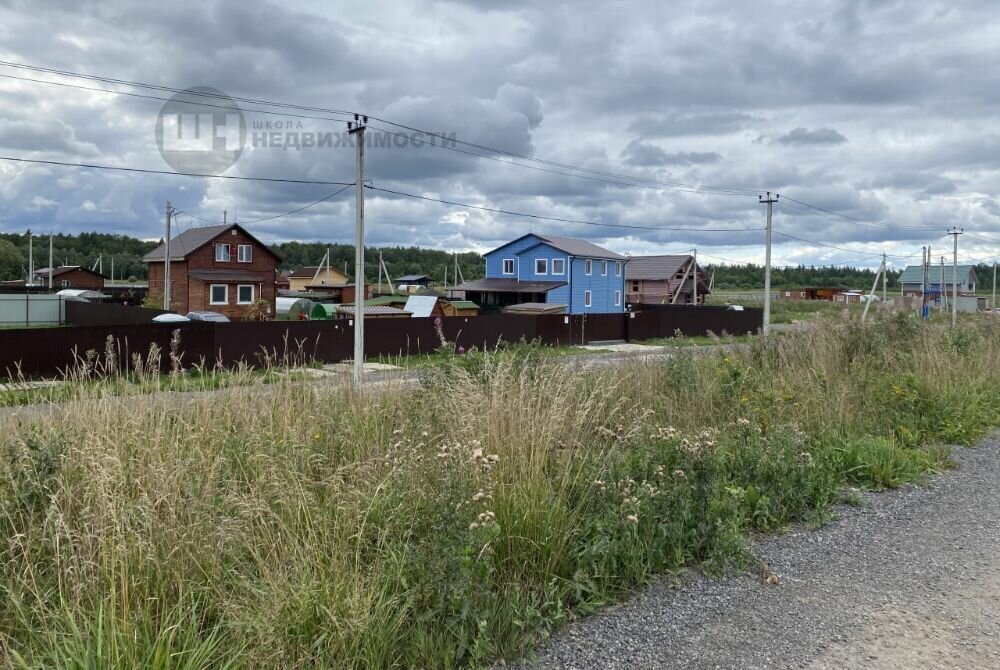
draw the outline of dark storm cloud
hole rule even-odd
[[[827,128],[822,128],[814,130],[809,130],[802,127],[798,127],[782,135],[774,141],[780,144],[791,145],[832,145],[846,143],[848,139],[839,132],[833,129]]]
[[[377,186],[441,199],[596,223],[688,228],[684,231],[653,231],[541,221],[370,192],[368,242],[485,249],[530,230],[585,236],[620,251],[682,250],[697,245],[725,257],[761,259],[760,232],[709,233],[706,228],[762,228],[763,211],[754,194],[732,197],[659,184],[709,185],[775,191],[867,221],[914,226],[960,225],[985,232],[1000,230],[1000,209],[992,195],[1000,189],[1000,140],[993,123],[1000,98],[1000,70],[982,67],[1000,56],[992,2],[917,5],[899,0],[821,0],[817,3],[745,6],[724,0],[510,3],[419,0],[405,4],[374,0],[360,13],[355,5],[307,0],[249,3],[232,0],[171,2],[17,0],[0,5],[0,41],[5,59],[180,87],[210,85],[232,95],[366,113],[489,147],[378,146],[367,152],[367,179]],[[0,231],[47,227],[159,236],[164,201],[209,220],[226,210],[245,222],[291,211],[331,193],[336,187],[127,175],[118,173],[0,164]],[[164,169],[151,134],[161,102],[0,78],[0,150],[8,154]],[[852,249],[909,252],[937,235],[858,225],[843,218],[778,206],[775,230]],[[230,174],[335,181],[353,181],[354,157],[351,148],[300,148],[249,146]],[[350,191],[293,215],[251,226],[265,238],[351,241],[354,202]],[[846,259],[852,255],[783,239],[775,247],[778,262]],[[342,132],[345,116],[314,110],[295,132]],[[266,115],[244,102],[248,122],[283,119],[281,108]],[[1,68],[4,73],[131,90]],[[373,121],[371,132],[410,132]],[[627,173],[646,180],[625,185],[613,173]]]

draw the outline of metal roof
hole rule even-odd
[[[233,228],[238,228],[265,250],[277,259],[278,257],[271,249],[258,240],[241,226],[235,223],[191,228],[171,239],[171,261],[183,260],[190,254],[210,242],[218,236]],[[143,257],[143,262],[163,262],[165,253],[165,245],[162,243]]]
[[[419,295],[411,295],[407,300],[403,309],[409,312],[415,317],[430,317],[438,300],[437,296]]]
[[[448,300],[447,302],[452,306],[458,309],[479,309],[479,305],[472,301],[468,300],[459,300]]]
[[[238,282],[245,282],[260,283],[266,280],[257,275],[248,272],[235,270],[198,270],[187,273],[189,276],[203,281]]]
[[[507,306],[503,311],[507,313],[558,313],[565,312],[567,308],[567,304],[529,302]]]
[[[899,279],[899,283],[913,283],[918,284],[922,282],[922,276],[923,270],[921,265],[912,265],[906,267]],[[957,266],[957,274],[959,283],[966,283],[970,273],[974,273],[975,266],[971,265],[960,265]],[[928,266],[929,272],[929,282],[937,284],[941,283],[941,265],[937,264],[932,264]],[[944,268],[944,284],[950,284],[952,280],[953,264],[947,264],[943,266]],[[974,280],[979,281],[974,275]]]
[[[405,310],[390,306],[384,305],[377,305],[373,306],[368,306],[364,307],[364,316],[375,315],[395,315],[400,316],[404,315],[409,316],[411,313]],[[353,315],[355,312],[355,305],[341,305],[336,308],[339,313],[349,314]]]
[[[694,259],[691,255],[657,255],[655,256],[637,256],[630,258],[625,267],[625,274],[626,280],[670,280],[688,263]]]
[[[52,276],[57,277],[63,274],[80,270],[100,277],[104,277],[103,275],[95,271],[85,267],[77,265],[69,265],[67,266],[59,266],[52,269]],[[50,269],[46,267],[35,269],[34,272],[36,277],[47,277]]]
[[[566,282],[550,281],[540,281],[530,282],[513,279],[493,278],[489,278],[465,282],[451,289],[464,291],[495,292],[532,293],[546,292],[566,285]]]
[[[405,304],[407,301],[409,296],[405,295],[383,295],[372,298],[365,301],[366,306],[392,305],[401,304]]]
[[[482,255],[486,256],[505,248],[514,242],[530,237],[535,237],[553,247],[570,255],[603,259],[620,260],[626,260],[626,257],[581,239],[533,233],[529,233],[504,244]]]
[[[427,275],[422,274],[418,275],[414,274],[415,275],[405,275],[397,278],[397,283],[403,283],[412,282],[429,279]]]
[[[308,278],[312,279],[322,267],[324,271],[322,274],[326,274],[327,269],[332,274],[334,273],[339,276],[348,277],[343,272],[333,267],[327,268],[324,266],[303,266],[285,275],[290,278]]]

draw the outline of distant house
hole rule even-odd
[[[99,291],[103,289],[107,278],[97,272],[81,266],[72,265],[53,268],[51,273],[53,289],[65,289],[69,288]],[[48,267],[35,270],[32,283],[36,285],[48,286],[50,274]]]
[[[516,239],[485,254],[486,264],[486,278],[465,282],[455,287],[456,291],[465,291],[465,297],[490,311],[498,311],[506,307],[523,303],[540,303],[563,306],[569,314],[604,313],[619,313],[625,310],[624,290],[626,257],[583,240],[531,233]]]
[[[442,300],[442,310],[445,316],[457,316],[462,317],[477,316],[480,310],[478,305],[472,301],[466,300],[450,299],[452,300]]]
[[[692,304],[695,299],[695,286],[697,286],[697,303],[703,305],[705,296],[709,291],[702,268],[696,265],[692,255],[631,256],[626,269],[626,279],[627,301],[631,304]]]
[[[170,241],[171,308],[181,313],[192,311],[218,311],[233,319],[243,318],[254,302],[265,301],[267,313],[273,316],[275,312],[275,280],[278,257],[274,252],[238,224],[229,224],[189,229]],[[161,244],[146,255],[143,260],[148,264],[150,294],[162,297],[164,288],[165,245]]]
[[[803,288],[794,288],[776,289],[775,294],[778,299],[791,300],[818,300],[835,301],[835,296],[845,292],[848,289],[836,288],[805,287]]]
[[[349,277],[335,268],[323,266],[304,266],[288,274],[289,290],[296,291],[302,291],[316,287],[335,286],[342,286],[348,283]]]
[[[283,290],[290,290],[291,285],[288,277],[291,272],[281,272],[276,275],[275,284],[276,289],[280,291]]]
[[[375,318],[409,318],[412,316],[410,312],[396,307],[385,305],[377,305],[373,306],[364,306],[364,320]],[[353,318],[356,312],[354,305],[338,305],[336,308],[336,317],[343,319]]]
[[[941,294],[943,285],[945,293],[950,297],[953,292],[953,273],[955,269],[952,264],[936,265],[928,265],[926,290],[931,294]],[[903,296],[921,296],[922,284],[924,275],[923,266],[917,265],[906,266],[899,280]],[[957,265],[958,292],[960,296],[974,296],[976,292],[977,279],[974,265]]]

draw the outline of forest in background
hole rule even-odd
[[[146,267],[141,258],[158,244],[123,235],[89,232],[74,235],[58,234],[52,238],[56,265],[66,264],[90,267],[103,255],[103,273],[110,278],[112,257],[115,265],[115,279],[146,279]],[[369,281],[377,281],[379,251],[393,279],[409,274],[426,274],[436,283],[443,282],[446,265],[448,269],[448,283],[453,285],[455,254],[447,251],[415,247],[390,246],[366,248],[366,274]],[[774,268],[772,272],[772,287],[777,288],[800,287],[820,287],[870,289],[876,271],[845,266],[799,266]],[[332,266],[353,275],[354,245],[291,241],[276,244],[271,247],[281,259],[279,269],[286,270],[318,265],[329,248]],[[709,277],[714,272],[714,289],[759,289],[763,286],[764,267],[755,264],[733,265],[703,265]],[[23,279],[28,267],[28,242],[26,234],[0,233],[0,280]],[[467,280],[482,278],[484,271],[483,257],[478,252],[460,252],[457,257],[462,276]],[[35,236],[34,241],[35,268],[45,267],[48,262],[48,236]],[[980,283],[986,282],[992,275],[992,266],[980,265],[976,268]],[[890,288],[898,287],[899,270],[889,270],[888,283]]]

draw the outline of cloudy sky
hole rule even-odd
[[[369,147],[366,178],[376,187],[464,203],[608,226],[531,219],[376,192],[366,194],[367,243],[484,250],[529,231],[580,236],[631,254],[697,249],[709,259],[762,260],[764,212],[754,193],[768,189],[838,214],[828,214],[790,202],[776,206],[775,231],[842,249],[775,236],[775,262],[877,264],[870,258],[885,251],[897,267],[930,243],[936,256],[950,250],[949,226],[965,227],[961,255],[991,261],[1000,251],[1000,134],[995,115],[1000,96],[1000,25],[992,1],[843,0],[734,2],[713,0],[528,2],[454,1],[369,2],[204,0],[155,3],[119,0],[7,0],[0,2],[0,60],[173,88],[212,87],[233,96],[310,107],[313,111],[241,102],[247,127],[246,148],[226,175],[338,182],[354,181],[354,153],[349,147],[280,148],[253,141],[260,124],[292,126],[298,137],[344,131],[344,116],[318,110],[351,110],[534,159],[514,158],[465,145]],[[289,212],[333,193],[334,186],[137,174],[0,162],[0,231],[114,231],[153,239],[161,235],[164,201],[173,201],[181,228],[223,218],[251,221]],[[171,171],[156,146],[156,120],[169,92],[0,66],[0,155]],[[265,240],[353,240],[353,189],[296,214],[246,225]],[[102,88],[148,98],[70,87]],[[373,120],[370,128],[398,129]]]

